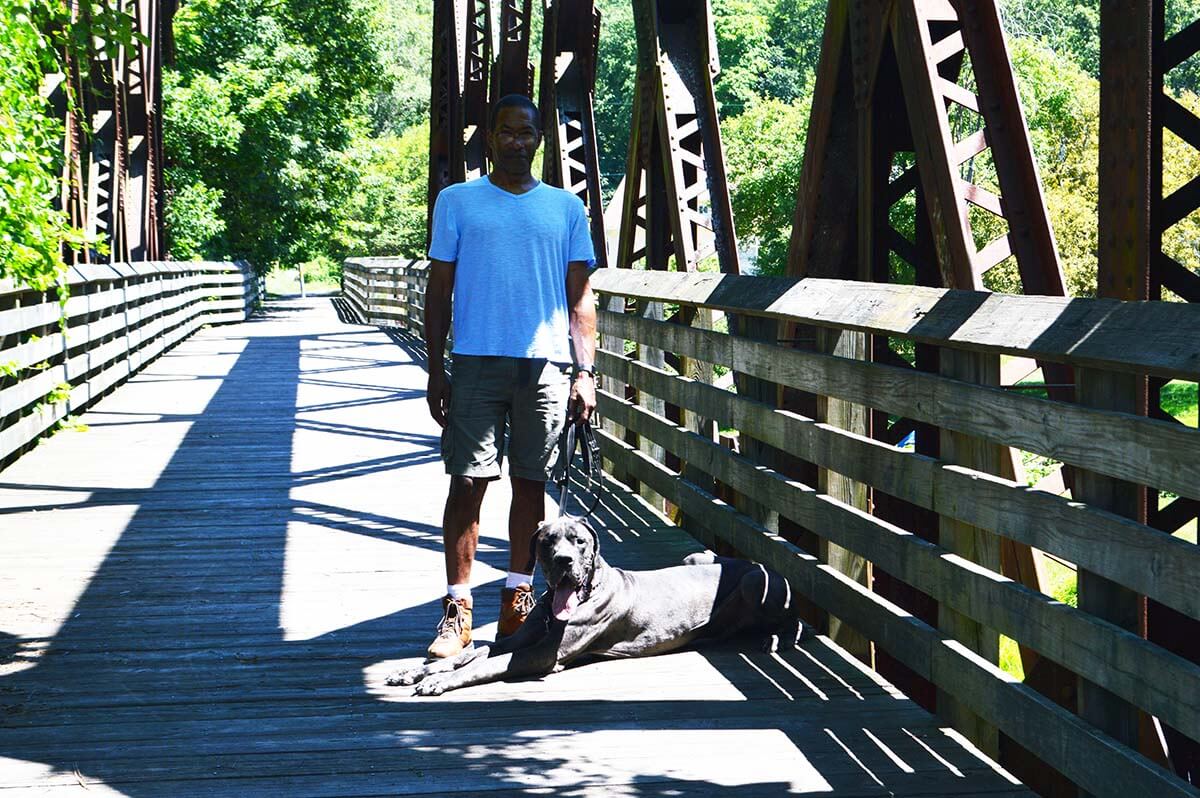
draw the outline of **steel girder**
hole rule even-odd
[[[705,258],[715,254],[722,273],[739,273],[731,206],[712,84],[719,68],[708,0],[677,2],[666,0],[634,0],[638,50],[638,73],[633,104],[633,121],[625,181],[620,236],[616,266],[628,268],[644,257],[647,268],[666,269],[669,255],[675,255],[676,269],[691,271]]]
[[[427,200],[427,244],[431,230],[433,209],[440,191],[450,185],[464,181],[466,172],[463,112],[465,37],[463,30],[467,12],[467,0],[435,0],[433,19],[433,33],[431,83],[429,168]]]
[[[598,268],[608,266],[608,258],[594,117],[594,90],[601,14],[594,7],[594,0],[545,0],[539,104],[545,132],[543,178],[547,183],[569,190],[582,200],[587,209]]]
[[[488,75],[492,49],[492,31],[490,7],[487,0],[467,0],[466,15],[464,27],[466,36],[464,47],[462,110],[464,127],[460,134],[463,139],[465,164],[464,179],[469,180],[486,174],[488,161],[487,138],[489,119]]]
[[[94,247],[78,252],[66,250],[63,257],[70,263],[160,260],[164,255],[161,108],[161,75],[164,47],[176,3],[159,0],[123,0],[119,7],[129,13],[146,41],[120,48],[114,57],[97,53],[88,67],[86,81],[79,64],[68,58],[66,73],[50,91],[51,103],[65,123],[63,189],[58,201],[72,222],[96,242],[107,244],[107,254]],[[68,87],[76,99],[74,107],[67,99]],[[79,12],[77,4],[72,4],[72,16],[77,19]]]
[[[521,94],[533,99],[534,68],[529,59],[532,0],[501,0],[500,25],[498,50],[492,73],[490,96],[492,105],[502,97],[511,94]]]

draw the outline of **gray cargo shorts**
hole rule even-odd
[[[484,479],[499,478],[505,454],[509,457],[509,476],[547,482],[554,464],[570,391],[570,365],[540,359],[455,354],[452,359],[450,403],[447,424],[442,434],[441,453],[447,474]]]

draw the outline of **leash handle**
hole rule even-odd
[[[558,516],[562,517],[565,513],[570,488],[570,470],[577,448],[581,451],[582,465],[588,480],[588,487],[593,494],[593,500],[589,508],[581,517],[586,519],[592,515],[598,505],[602,480],[599,447],[589,422],[573,417],[569,407],[560,440],[559,462],[556,468],[557,476],[555,482],[559,489]]]

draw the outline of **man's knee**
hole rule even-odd
[[[448,503],[456,506],[480,504],[487,487],[488,480],[468,476],[452,475],[450,481]]]
[[[511,482],[514,495],[524,499],[536,498],[540,499],[545,490],[545,481],[539,481],[513,476]]]

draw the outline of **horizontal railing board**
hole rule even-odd
[[[888,494],[1067,559],[1196,618],[1200,618],[1200,592],[1195,590],[1195,574],[1200,572],[1200,547],[1123,517],[998,477],[981,473],[901,449],[703,383],[674,375],[598,348],[597,364],[604,379],[614,378],[707,418],[712,418],[755,439],[768,441],[787,453],[879,489]]]
[[[591,285],[597,292],[750,314],[821,326],[911,338],[922,343],[1009,354],[1102,369],[1141,372],[1169,378],[1200,380],[1200,308],[1189,303],[1143,302],[1003,294],[815,278],[799,279],[601,268],[592,274]]]
[[[911,615],[809,555],[804,554],[689,481],[602,430],[597,430],[604,456],[678,506],[697,525],[689,529],[710,546],[717,538],[731,544],[748,556],[773,568],[792,582],[793,587],[876,642],[920,676],[929,679],[973,709],[979,715],[1085,789],[1100,794],[1150,795],[1195,798],[1200,792],[1073,715]]]
[[[7,458],[48,430],[70,412],[75,412],[201,326],[214,323],[244,320],[261,296],[263,280],[239,264],[208,262],[156,262],[152,263],[87,264],[69,269],[62,279],[72,290],[65,305],[11,281],[0,283],[0,294],[15,294],[20,305],[0,312],[0,345],[10,344],[0,352],[0,362],[16,366],[22,379],[0,391],[0,418],[25,413],[0,430],[0,458]],[[51,405],[44,404],[48,395],[63,382],[71,385],[69,400]],[[36,330],[48,331],[39,341],[22,340]],[[44,370],[30,370],[46,360],[54,364]],[[52,362],[67,354],[65,362]]]
[[[161,280],[112,287],[93,293],[74,293],[66,302],[65,315],[69,319],[117,308],[131,306],[161,296],[198,287],[208,287],[211,296],[245,296],[238,286],[212,283],[208,280],[215,275],[180,275],[166,272]],[[65,310],[58,301],[43,301],[36,303],[0,311],[0,336],[18,333],[44,326],[59,324]]]
[[[599,332],[645,343],[707,362],[720,364],[755,377],[863,405],[1043,455],[1104,474],[1200,499],[1200,431],[1173,423],[1026,396],[913,370],[781,347],[737,336],[600,310],[598,318]]]
[[[633,404],[601,390],[599,410],[607,418],[665,447],[693,467],[842,547],[866,557],[892,575],[963,614],[1018,641],[1162,718],[1189,736],[1200,737],[1200,668],[1125,630],[1024,587],[910,533],[739,456],[728,449]]]

